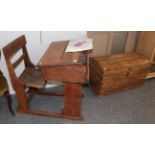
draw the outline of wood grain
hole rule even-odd
[[[103,57],[90,58],[90,84],[92,89],[96,94],[101,95],[102,95],[125,89],[134,87],[138,85],[143,84],[144,80],[146,77],[149,70],[151,64],[149,60],[144,57],[143,55],[135,53],[133,54],[128,53],[126,54],[122,54],[109,56]]]
[[[81,113],[81,101],[82,93],[81,84],[86,82],[88,73],[87,68],[87,58],[86,61],[81,61],[81,58],[88,55],[82,52],[78,53],[64,53],[65,49],[69,41],[60,42],[56,42],[50,45],[47,51],[44,55],[39,63],[39,67],[37,70],[36,68],[29,58],[26,46],[26,41],[25,36],[21,36],[4,47],[3,50],[7,65],[11,81],[16,94],[17,99],[19,103],[17,111],[19,112],[37,115],[52,117],[64,118],[71,119],[82,120]],[[63,111],[57,112],[58,113],[43,111],[35,110],[30,107],[29,103],[32,97],[35,93],[42,95],[55,95],[60,96],[64,95],[65,100],[64,107]],[[53,81],[59,81],[64,82],[65,88],[65,92],[60,92],[54,91],[48,92],[41,89],[45,87],[46,80]],[[26,68],[21,75],[17,77],[14,69],[19,65],[23,60]],[[20,50],[22,50],[23,54],[13,65],[11,62],[11,58]],[[40,71],[41,68],[42,74]]]
[[[73,53],[65,52],[66,47],[68,43],[68,41],[63,41],[59,42],[53,42],[49,47],[39,62],[38,66],[40,69],[44,78],[48,81],[53,81],[60,82],[64,83],[65,90],[64,95],[64,108],[62,112],[63,117],[68,117],[73,119],[75,118],[80,120],[82,119],[81,112],[81,106],[82,90],[81,85],[88,82],[88,77],[89,72],[88,65],[88,51],[78,52]]]
[[[148,31],[146,32],[141,32],[141,34],[137,45],[136,52],[143,54],[145,57],[151,61],[153,60],[155,45],[155,31]]]

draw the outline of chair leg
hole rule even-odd
[[[15,114],[12,108],[12,100],[11,96],[8,91],[5,93],[6,100],[7,98],[8,106],[9,110],[14,117],[15,115]]]

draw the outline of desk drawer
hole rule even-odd
[[[87,81],[87,69],[86,65],[75,65],[71,66],[64,66],[48,67],[41,67],[42,73],[44,77],[47,81],[59,81],[63,82],[80,83],[86,83]]]

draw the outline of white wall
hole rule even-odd
[[[11,86],[10,80],[7,69],[3,54],[2,50],[3,46],[4,46],[19,36],[23,34],[25,34],[27,41],[27,46],[30,58],[31,58],[32,62],[36,64],[44,53],[47,48],[48,48],[49,44],[53,41],[63,40],[78,39],[85,37],[86,37],[86,32],[84,31],[42,31],[41,34],[42,38],[42,42],[41,43],[40,36],[40,32],[38,31],[0,31],[0,45],[1,55],[0,68],[7,79],[9,84],[10,92],[13,93],[14,93],[13,89]],[[17,72],[21,72],[22,68],[21,69]]]

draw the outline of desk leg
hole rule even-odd
[[[80,84],[66,83],[63,85],[65,86],[64,97],[64,106],[63,115],[69,116],[74,118],[72,119],[76,118],[80,120],[82,119],[81,114],[81,107],[82,91],[82,86]]]

